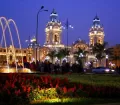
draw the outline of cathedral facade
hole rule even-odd
[[[102,25],[98,16],[96,15],[94,19],[93,20],[92,26],[91,27],[89,31],[89,49],[88,62],[91,62],[92,60],[94,67],[100,66],[98,61],[95,55],[94,53],[93,55],[92,48],[96,43],[103,44],[104,42],[104,37],[105,37],[103,25]],[[105,66],[106,64],[106,59],[104,59],[102,60],[103,64],[101,64],[101,66]]]
[[[100,22],[100,20],[97,15],[96,15],[94,19],[93,20],[93,24],[89,31],[89,40],[90,38],[89,45],[95,46],[93,45],[96,43],[98,43],[103,44],[104,40],[104,36],[105,36],[103,27]]]
[[[46,26],[45,31],[46,39],[44,44],[40,49],[40,60],[43,61],[46,59],[48,53],[52,50],[58,50],[62,48],[65,48],[65,46],[66,45],[62,44],[62,23],[59,21],[57,11],[56,13],[55,9],[53,9],[50,15],[50,19]]]
[[[58,50],[62,48],[63,48],[67,47],[63,44],[62,43],[62,23],[59,21],[57,12],[53,9],[52,13],[50,15],[50,20],[47,24],[45,29],[46,39],[43,47],[40,48],[40,60],[43,61],[46,57],[49,52],[49,51],[54,50]],[[89,36],[89,43],[87,43],[83,40],[79,39],[74,42],[74,43],[70,45],[72,46],[69,46],[71,56],[70,54],[69,58],[71,58],[68,60],[75,62],[75,60],[70,60],[73,59],[74,59],[74,52],[78,50],[78,48],[80,48],[84,50],[89,52],[89,54],[87,54],[86,58],[87,62],[90,62],[96,60],[96,59],[95,55],[91,53],[92,45],[93,47],[95,43],[98,43],[103,44],[104,40],[104,35],[105,37],[103,26],[101,24],[99,17],[98,18],[97,14],[93,20],[91,28],[90,28],[88,36]]]
[[[62,36],[61,37],[62,33],[62,25],[58,18],[58,15],[56,11],[55,10],[54,8],[52,12],[50,15],[50,20],[47,24],[45,30],[46,36],[46,40],[44,45],[45,47],[54,48],[63,48],[64,46],[62,43],[62,38],[61,40]]]
[[[6,62],[6,59],[8,59],[10,64],[11,63],[14,62],[17,58],[19,62],[22,62],[22,59],[25,58],[27,62],[36,61],[35,57],[36,55],[36,48],[37,46],[37,60],[43,61],[49,56],[47,56],[50,51],[54,50],[58,51],[59,49],[68,48],[69,48],[70,52],[70,55],[68,57],[70,62],[74,63],[75,61],[74,56],[74,52],[75,52],[80,48],[85,51],[90,52],[85,56],[86,58],[86,62],[96,61],[96,57],[95,56],[92,52],[92,47],[97,43],[103,44],[104,42],[104,37],[105,37],[103,25],[102,27],[99,17],[98,18],[97,14],[93,20],[92,25],[90,28],[88,35],[89,39],[89,43],[87,43],[83,40],[79,39],[74,42],[74,43],[69,46],[64,45],[62,42],[62,34],[63,28],[62,24],[59,19],[58,16],[57,12],[53,9],[50,15],[50,18],[47,24],[46,23],[45,33],[46,37],[45,42],[43,46],[39,46],[41,45],[36,46],[36,39],[35,36],[32,40],[31,38],[28,48],[24,49],[23,48],[21,49],[15,48],[12,46],[8,47],[8,51],[6,51],[6,49],[1,47],[0,50],[0,63],[4,63],[2,61]],[[5,55],[9,54],[8,55],[8,56]]]

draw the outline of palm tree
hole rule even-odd
[[[83,50],[80,48],[78,48],[78,51],[74,52],[74,56],[75,58],[78,62],[80,64],[83,62],[81,61],[86,59],[86,56],[88,52],[84,50]]]
[[[56,56],[56,52],[57,51],[53,50],[51,51],[47,54],[51,59],[53,64],[54,57]]]
[[[60,60],[60,64],[62,59],[63,58],[69,55],[69,51],[65,48],[66,49],[61,49],[57,52],[56,57]]]
[[[101,65],[101,61],[105,56],[106,52],[105,47],[106,49],[107,42],[102,43],[104,44],[96,43],[92,48],[93,54],[95,54],[97,59],[100,61],[100,65]]]

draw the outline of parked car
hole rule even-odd
[[[105,67],[96,67],[98,68],[93,68],[92,71],[92,73],[115,73],[115,70]]]

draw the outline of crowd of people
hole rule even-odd
[[[83,66],[79,64],[74,63],[74,64],[71,65],[69,62],[63,61],[61,65],[59,65],[61,64],[57,62],[54,64],[46,60],[43,62],[37,61],[35,64],[34,60],[32,63],[26,62],[24,63],[24,67],[27,68],[31,69],[33,71],[45,72],[50,73],[56,73],[54,74],[61,73],[67,73],[73,71],[71,72],[79,73],[84,71],[83,68]]]
[[[57,62],[54,64],[47,60],[46,60],[43,62],[37,61],[36,63],[35,61],[31,62],[32,63],[26,61],[25,63],[24,61],[24,67],[30,69],[32,71],[42,72],[47,73],[53,73],[57,74],[62,73],[62,74],[70,72],[77,73],[82,73],[86,71],[84,70],[88,70],[89,73],[92,69],[94,67],[91,65],[90,64],[89,69],[84,69],[82,64],[78,63],[76,63],[70,64],[70,63],[65,61],[65,59],[60,65],[60,62]],[[120,65],[119,67],[117,66],[116,68],[110,68],[113,69],[117,72],[116,73],[120,74]],[[12,63],[14,64],[10,65],[10,67],[16,67],[16,64]],[[18,68],[22,68],[23,66],[18,64],[17,66]]]
[[[115,69],[118,74],[120,74],[120,66],[117,66]]]

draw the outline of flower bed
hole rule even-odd
[[[15,105],[20,105],[24,103],[29,103],[30,101],[43,100],[59,98],[59,99],[66,98],[75,98],[86,97],[111,98],[120,98],[120,88],[113,87],[109,86],[96,86],[81,84],[79,83],[69,82],[67,78],[62,79],[58,78],[55,78],[55,79],[50,76],[40,76],[40,77],[30,74],[3,74],[0,79],[0,103],[14,104],[15,102]]]

